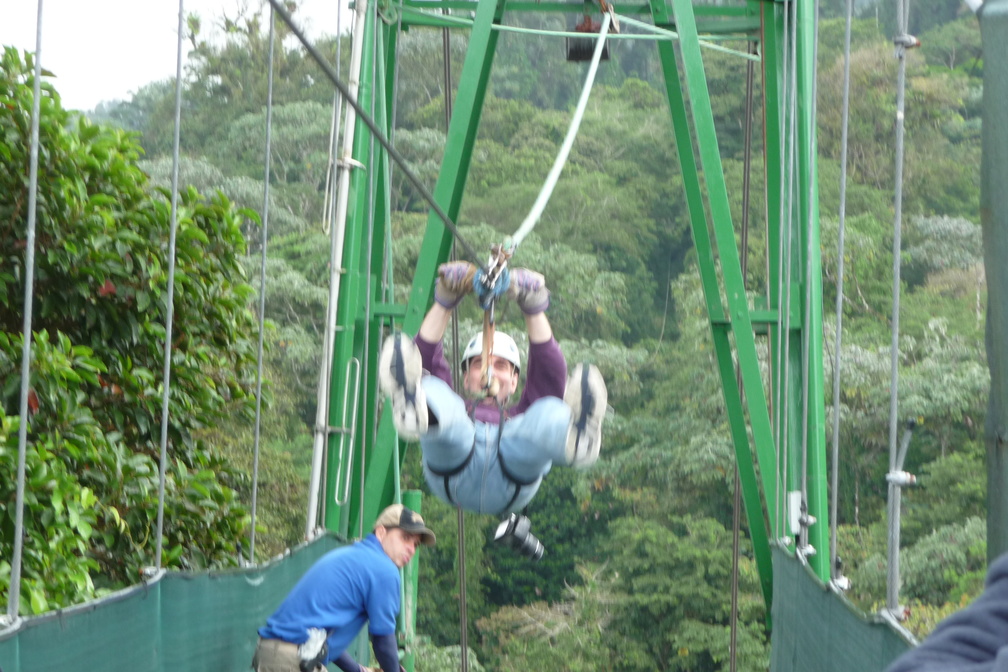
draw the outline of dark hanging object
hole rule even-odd
[[[567,60],[573,62],[591,61],[601,28],[601,22],[593,21],[590,15],[585,14],[583,20],[574,27],[574,32],[585,33],[586,37],[566,37]],[[601,60],[609,60],[609,46],[607,41],[603,46]]]

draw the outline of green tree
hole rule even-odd
[[[40,132],[36,271],[32,288],[34,341],[40,343],[30,385],[35,402],[28,436],[37,457],[35,478],[49,469],[68,476],[38,490],[36,505],[51,510],[31,519],[29,536],[59,534],[68,506],[92,493],[96,517],[90,525],[70,524],[79,535],[73,552],[84,557],[96,585],[115,587],[134,582],[140,568],[152,564],[158,503],[158,473],[168,269],[166,259],[171,211],[168,193],[153,190],[136,163],[141,150],[128,133],[94,125],[61,109],[59,96],[47,82],[42,84]],[[244,242],[240,232],[246,216],[221,194],[207,200],[191,188],[178,194],[172,362],[168,414],[168,447],[163,566],[192,568],[235,563],[235,551],[247,527],[247,512],[234,491],[235,473],[199,435],[204,428],[250,411],[255,355],[253,317],[246,307],[251,295],[241,264]],[[20,382],[18,335],[23,325],[29,153],[32,103],[32,58],[6,48],[0,80],[0,137],[0,248],[3,252],[0,331],[4,336],[2,411],[7,416],[18,415]],[[69,561],[66,547],[49,557],[44,545],[26,556],[26,574],[43,577],[43,567]],[[48,607],[65,606],[68,595],[54,587]],[[4,519],[14,513],[4,499]],[[14,483],[12,472],[4,472],[3,482]]]
[[[616,520],[610,526],[609,550],[612,570],[616,576],[611,625],[604,635],[611,651],[619,651],[620,658],[610,661],[617,670],[722,670],[729,656],[729,596],[725,590],[730,578],[731,546],[728,532],[714,520],[689,516],[662,517],[658,514],[649,518],[638,517]],[[738,644],[739,668],[760,669],[766,666],[768,649],[759,614],[763,604],[759,598],[743,598]],[[755,571],[749,566],[741,572],[741,590],[746,596],[757,591]]]

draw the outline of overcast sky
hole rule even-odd
[[[53,82],[66,108],[90,110],[100,101],[129,98],[131,93],[148,83],[175,76],[177,60],[179,0],[0,0],[0,45],[35,51],[36,45],[38,9],[42,4],[42,66],[55,74]],[[340,18],[345,25],[350,17],[344,0],[301,0],[300,25],[311,37],[336,33],[338,1],[344,3]],[[242,5],[258,6],[261,0],[184,0],[184,14],[197,13],[203,20],[203,34],[218,24],[223,12],[233,17]]]

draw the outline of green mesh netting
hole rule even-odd
[[[79,670],[100,670],[104,672],[192,672],[198,670],[229,672],[248,671],[257,639],[256,631],[310,565],[326,552],[342,544],[335,536],[324,535],[282,558],[253,568],[213,573],[170,572],[150,584],[131,588],[99,601],[23,620],[15,630],[0,632],[0,668],[4,672],[30,672]]]
[[[884,621],[866,616],[844,598],[830,590],[804,565],[779,548],[774,548],[773,555],[774,586],[773,591],[771,648],[771,672],[880,672],[911,645],[907,639]]]

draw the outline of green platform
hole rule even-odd
[[[168,572],[153,582],[125,590],[99,601],[22,620],[15,628],[0,631],[0,668],[4,672],[36,672],[82,670],[109,672],[235,672],[249,670],[256,642],[256,631],[310,565],[326,552],[343,544],[336,536],[326,534],[277,560],[245,569],[213,573]]]
[[[880,619],[866,616],[847,600],[825,586],[807,566],[798,562],[791,554],[776,547],[773,552],[774,585],[771,646],[771,671],[776,672],[803,670],[819,672],[882,672],[889,663],[911,646],[910,639]]]

